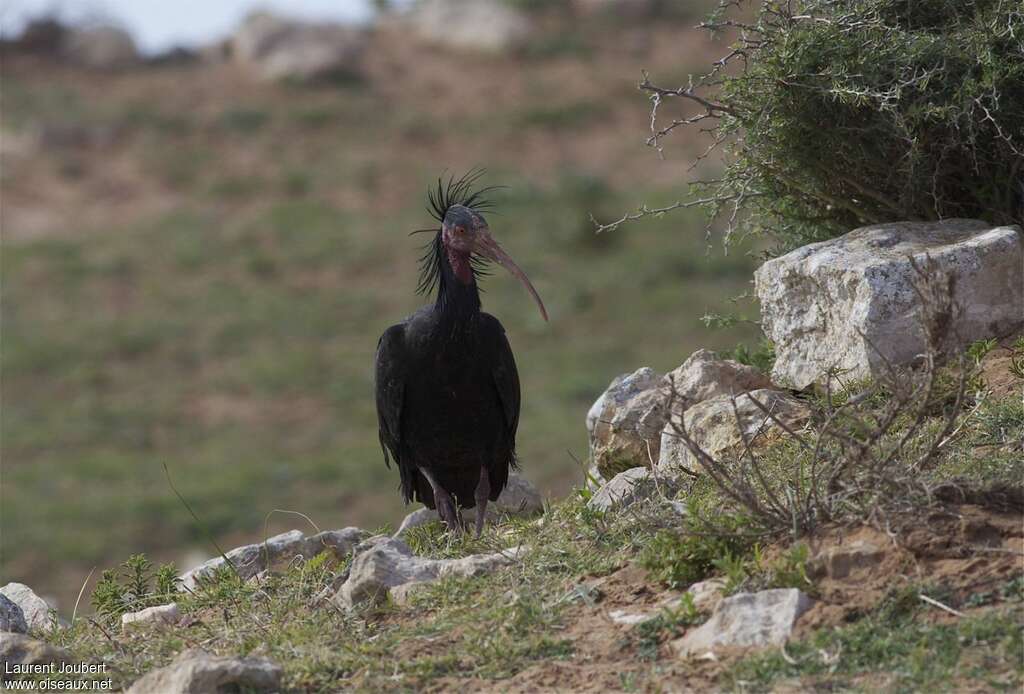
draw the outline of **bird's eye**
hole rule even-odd
[[[455,232],[460,235],[464,234],[465,232],[465,228],[461,226],[456,226],[455,228]]]

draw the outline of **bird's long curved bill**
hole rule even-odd
[[[494,238],[487,232],[479,232],[476,252],[501,265],[519,280],[530,294],[539,308],[541,314],[545,321],[549,320],[546,309],[541,298],[526,274],[502,248]]]

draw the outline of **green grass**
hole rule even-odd
[[[437,524],[417,529],[410,542],[419,547],[433,547],[435,554],[459,556],[488,547],[520,542],[532,547],[526,560],[509,570],[477,578],[446,578],[414,594],[407,612],[391,604],[349,612],[311,604],[311,599],[345,566],[331,566],[323,556],[296,564],[260,585],[240,581],[226,570],[193,593],[175,596],[183,612],[196,618],[192,627],[170,633],[146,629],[119,638],[120,648],[111,650],[101,628],[113,628],[119,610],[100,614],[95,621],[78,620],[70,629],[47,636],[82,657],[108,661],[115,684],[125,685],[150,668],[166,663],[189,640],[202,637],[217,653],[248,654],[257,651],[285,667],[285,689],[328,691],[339,687],[375,691],[414,689],[445,676],[503,679],[538,661],[569,658],[574,650],[572,642],[558,633],[573,602],[564,599],[566,582],[582,576],[605,574],[621,562],[632,542],[650,530],[619,523],[611,533],[586,524],[579,503],[566,503],[545,516],[543,524],[520,522],[489,528],[482,539],[451,542]],[[133,558],[122,571],[122,592],[136,582],[138,558]],[[100,599],[120,606],[107,581],[99,592]]]

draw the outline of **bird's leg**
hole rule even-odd
[[[436,480],[431,472],[428,469],[420,467],[419,470],[431,485],[438,514],[449,530],[449,531],[457,534],[462,532],[462,527],[459,521],[458,515],[455,504],[451,496]]]
[[[475,490],[476,514],[476,536],[480,538],[484,525],[487,504],[489,499],[490,489],[489,474],[486,466],[482,466],[479,481]]]

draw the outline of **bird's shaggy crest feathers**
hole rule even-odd
[[[475,184],[486,172],[482,169],[472,169],[456,180],[452,174],[445,181],[443,176],[438,178],[436,188],[427,189],[428,203],[427,211],[439,224],[443,223],[448,210],[455,205],[462,205],[478,212],[492,211],[495,203],[486,196],[502,186],[489,186],[476,188]],[[441,276],[441,263],[445,261],[440,227],[418,230],[412,233],[425,232],[436,232],[434,238],[424,246],[425,252],[421,259],[420,276],[416,292],[420,294],[430,293],[437,287]],[[474,255],[471,259],[471,267],[475,280],[488,274],[486,260]]]

